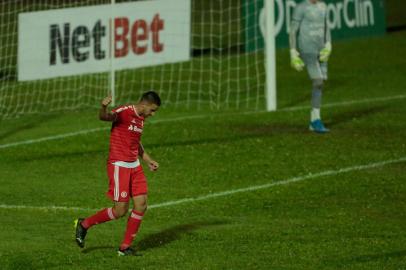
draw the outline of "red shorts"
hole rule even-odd
[[[109,179],[109,189],[107,193],[106,193],[108,197],[117,202],[128,202],[130,197],[133,197],[138,195],[147,194],[148,189],[145,175],[141,166],[134,168],[128,168],[122,167],[109,163],[107,165],[107,171]]]

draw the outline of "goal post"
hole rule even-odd
[[[265,41],[266,70],[266,107],[267,111],[275,111],[277,108],[277,100],[276,77],[276,64],[275,41],[275,24],[274,26],[275,19],[274,4],[274,0],[265,0],[264,9],[266,21],[266,28],[264,37]]]

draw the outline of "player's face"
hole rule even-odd
[[[149,116],[154,116],[157,111],[159,108],[159,106],[153,103],[148,103],[144,104],[144,110],[143,114],[144,118],[151,117]]]

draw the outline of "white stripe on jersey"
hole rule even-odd
[[[115,165],[114,168],[114,179],[115,183],[114,190],[114,200],[117,201],[118,201],[119,197],[119,166]]]

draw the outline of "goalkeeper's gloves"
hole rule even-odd
[[[332,46],[330,42],[328,42],[324,45],[326,46],[320,51],[319,58],[320,62],[327,62],[332,51]]]
[[[300,57],[300,56],[299,52],[295,49],[291,49],[290,52],[291,65],[294,69],[298,71],[302,71],[304,67],[305,66],[303,61]]]

